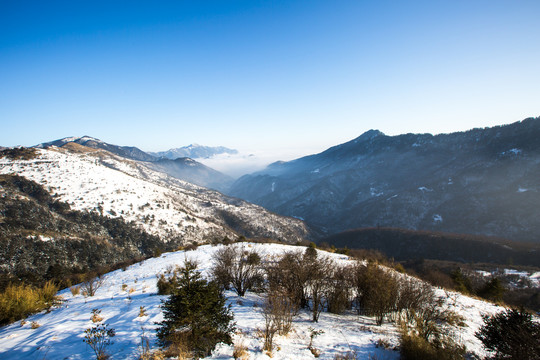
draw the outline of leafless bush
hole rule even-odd
[[[213,278],[225,289],[231,288],[240,296],[244,296],[246,291],[253,289],[262,284],[263,279],[260,267],[261,256],[255,250],[247,251],[243,247],[229,246],[224,247],[224,248],[217,250],[214,256],[214,265],[212,269]]]
[[[432,287],[428,284],[419,280],[408,278],[400,280],[399,287],[399,296],[396,307],[398,316],[400,316],[403,312],[407,321],[410,322],[414,320],[414,317],[421,313],[435,302],[435,294]]]
[[[301,251],[291,251],[284,254],[280,259],[275,262],[266,264],[265,270],[269,292],[274,292],[289,297],[292,302],[296,307],[296,313],[300,308],[308,307],[308,297],[306,292],[307,284],[309,277],[309,272],[303,261],[304,257]]]
[[[273,340],[275,335],[279,329],[279,321],[277,318],[275,309],[271,300],[267,298],[264,305],[262,307],[262,313],[265,321],[264,326],[263,332],[264,340],[263,350],[271,353],[273,348]]]
[[[340,314],[351,307],[351,289],[353,285],[353,268],[350,266],[339,266],[335,265],[332,269],[326,292],[326,297],[328,312]]]
[[[318,257],[315,255],[308,254],[309,249],[313,248],[307,248],[304,258],[304,271],[306,271],[306,291],[311,299],[312,321],[314,322],[318,322],[319,316],[324,307],[324,296],[328,289],[328,285],[330,281],[330,277],[332,270],[336,265],[332,260],[326,257]]]
[[[81,288],[83,296],[90,296],[90,297],[94,296],[98,289],[102,286],[104,282],[104,278],[100,277],[102,276],[97,276],[86,281],[81,284]]]
[[[395,309],[398,298],[398,283],[393,274],[379,266],[374,264],[363,265],[362,263],[358,263],[355,268],[355,277],[356,303],[358,312],[374,316],[378,325],[382,324],[385,316]]]

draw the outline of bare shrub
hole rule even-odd
[[[267,299],[265,304],[270,307],[269,311],[270,311],[273,318],[278,331],[280,335],[287,335],[292,328],[293,320],[296,313],[296,305],[288,295],[273,291],[268,293]]]
[[[246,291],[251,290],[261,284],[263,280],[260,265],[261,257],[255,250],[246,251],[244,247],[231,246],[227,246],[216,251],[214,255],[214,265],[212,269],[212,274],[215,280],[225,289],[231,288],[240,296],[244,296]]]
[[[263,317],[265,322],[263,331],[264,341],[263,350],[271,353],[273,348],[273,340],[275,335],[279,329],[279,321],[278,317],[274,308],[274,302],[272,302],[271,298],[267,298],[264,305],[262,307],[262,311]]]
[[[382,325],[385,316],[395,309],[398,298],[398,283],[394,275],[390,272],[375,264],[369,264],[366,266],[359,262],[355,268],[355,277],[354,282],[356,293],[356,303],[358,312],[377,317],[376,318],[377,325]]]
[[[96,276],[96,277],[89,279],[81,284],[81,288],[83,296],[87,296],[91,297],[94,296],[98,289],[102,286],[104,282],[104,278],[100,276]]]
[[[336,314],[341,314],[351,307],[351,289],[353,285],[353,268],[350,266],[338,266],[334,265],[331,270],[330,278],[327,285],[326,294],[326,299],[328,312]]]
[[[400,280],[399,287],[399,296],[396,307],[397,312],[399,317],[403,312],[407,320],[405,321],[411,322],[417,314],[421,313],[435,302],[435,294],[432,287],[428,284],[422,281],[410,278],[405,278]]]
[[[280,259],[275,262],[266,264],[265,270],[269,291],[281,294],[288,297],[295,306],[295,313],[301,308],[307,307],[308,303],[308,299],[305,291],[308,279],[308,273],[304,265],[302,252],[297,251],[293,252],[286,252]]]
[[[112,344],[112,339],[115,335],[115,330],[111,328],[108,328],[108,324],[103,324],[99,323],[93,327],[85,329],[85,336],[83,341],[91,347],[94,352],[96,356],[97,360],[104,360],[109,358],[109,354],[106,352],[106,348]]]
[[[325,293],[327,290],[329,281],[329,277],[335,264],[330,258],[324,257],[317,257],[316,251],[314,254],[310,251],[311,247],[308,247],[304,256],[304,267],[306,282],[306,292],[311,300],[312,320],[314,322],[318,322],[319,316],[324,307],[323,301]]]

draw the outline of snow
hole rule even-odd
[[[378,191],[376,188],[372,187],[371,186],[370,191],[371,196],[378,197],[384,195],[384,192],[382,191]]]
[[[501,155],[516,155],[516,156],[521,154],[522,152],[522,150],[517,148],[512,148],[512,149],[502,152]]]
[[[520,193],[526,192],[529,191],[528,189],[519,187],[517,192]]]
[[[433,190],[434,189],[430,189],[426,187],[422,186],[423,187],[419,187],[418,190],[424,192],[432,192]]]
[[[443,222],[443,219],[441,215],[437,214],[433,215],[433,221],[436,222]]]
[[[102,210],[104,214],[120,217],[133,222],[148,232],[164,239],[182,238],[185,242],[189,241],[202,242],[210,238],[236,237],[234,233],[216,220],[216,211],[227,210],[255,227],[269,229],[268,224],[279,224],[266,236],[281,239],[289,238],[296,242],[288,231],[295,229],[305,230],[305,226],[298,221],[273,214],[258,206],[228,198],[217,192],[206,189],[149,169],[140,163],[122,158],[105,151],[75,154],[56,147],[49,150],[37,149],[38,157],[31,160],[12,160],[5,158],[0,159],[0,173],[20,175],[44,185],[51,194],[56,194],[60,200],[68,202],[74,210]]]
[[[59,292],[65,302],[58,308],[29,317],[23,326],[19,322],[0,328],[0,358],[5,360],[16,359],[93,359],[95,354],[83,343],[84,331],[93,325],[90,319],[92,309],[100,309],[104,322],[117,331],[113,344],[108,348],[112,359],[135,359],[139,353],[140,338],[144,330],[152,345],[156,349],[155,324],[163,319],[159,304],[167,297],[157,295],[156,275],[173,266],[183,264],[186,259],[198,261],[203,276],[207,276],[212,264],[212,254],[223,246],[204,245],[193,251],[165,253],[161,256],[104,275],[104,284],[93,297],[73,296],[68,288]],[[311,323],[309,313],[301,311],[294,321],[293,329],[288,336],[276,336],[275,341],[276,348],[272,355],[272,359],[310,359],[314,357],[307,348],[310,336],[310,328],[325,331],[314,339],[313,346],[321,351],[320,359],[333,359],[337,353],[355,350],[359,359],[366,359],[370,356],[382,359],[399,359],[399,353],[392,349],[399,344],[398,328],[392,323],[386,323],[381,326],[376,326],[373,318],[359,316],[352,312],[344,315],[322,313],[318,323]],[[235,342],[242,342],[247,346],[251,359],[270,359],[262,350],[263,341],[259,333],[264,320],[259,309],[263,299],[260,295],[248,292],[246,297],[240,299],[232,292],[226,292],[236,324]],[[463,315],[468,326],[464,328],[453,329],[459,340],[481,357],[485,354],[474,334],[482,324],[482,315],[502,311],[501,307],[455,293],[437,289],[437,295],[443,299],[446,307]],[[304,251],[305,248],[283,245],[242,243],[233,245],[257,250],[261,253],[263,261],[270,261],[286,251]],[[219,345],[209,359],[231,359],[233,346]],[[345,255],[324,253],[338,262],[346,263],[351,261]],[[378,342],[389,344],[390,349],[377,348]],[[147,315],[139,318],[139,310],[143,305]],[[35,329],[31,328],[32,321],[42,325]]]

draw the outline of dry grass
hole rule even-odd
[[[76,296],[80,294],[81,290],[80,286],[74,286],[70,287],[71,294],[74,296]]]
[[[90,318],[93,323],[98,323],[102,321],[103,321],[104,318],[101,315],[100,317],[101,310],[97,309],[92,309],[92,313],[91,318]]]
[[[247,349],[243,341],[239,341],[234,344],[233,356],[235,360],[247,360],[249,359],[249,355]]]
[[[32,329],[36,329],[40,327],[41,326],[38,322],[34,321],[31,322],[31,327]]]
[[[165,357],[167,358],[171,357],[175,358],[179,360],[187,360],[192,358],[187,341],[187,340],[183,334],[176,334],[168,338],[171,343],[164,353]]]
[[[31,314],[47,309],[59,303],[61,299],[55,295],[59,288],[51,282],[47,282],[42,288],[37,288],[29,285],[23,284],[16,285],[12,284],[8,285],[0,295],[0,325],[9,323],[26,317]]]

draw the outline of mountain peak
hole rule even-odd
[[[210,158],[216,155],[225,154],[236,154],[239,152],[235,149],[231,149],[221,146],[215,147],[211,147],[202,145],[195,143],[183,147],[170,149],[166,151],[156,152],[149,153],[157,157],[162,157],[167,158],[173,160],[177,158],[189,157],[190,158],[199,159]]]
[[[355,142],[358,141],[367,141],[379,136],[384,136],[385,134],[379,130],[371,129],[365,132],[357,138],[356,137]]]

